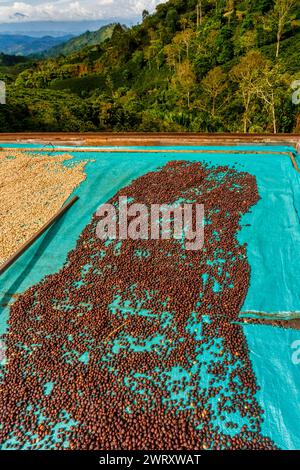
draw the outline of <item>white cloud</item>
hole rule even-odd
[[[40,0],[29,0],[26,2],[19,2],[9,3],[6,1],[0,0],[0,13],[1,23],[20,21],[18,22],[33,21],[64,21],[110,19],[115,17],[120,18],[135,18],[140,15],[144,9],[153,11],[156,5],[163,2],[163,0],[67,0],[56,0],[43,2]]]

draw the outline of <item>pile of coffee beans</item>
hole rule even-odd
[[[173,449],[271,449],[275,447],[272,441],[262,434],[263,411],[257,401],[258,388],[241,324],[236,323],[248,289],[250,269],[246,257],[246,247],[239,244],[237,238],[241,216],[259,199],[255,178],[250,174],[227,167],[215,167],[202,163],[176,161],[139,178],[118,192],[109,202],[118,207],[119,196],[127,196],[130,201],[147,204],[174,204],[177,200],[205,204],[205,245],[200,251],[186,251],[180,240],[101,240],[95,235],[99,218],[95,215],[84,230],[62,269],[26,291],[11,307],[8,332],[4,337],[7,359],[0,389],[0,442],[2,448],[61,449]]]
[[[62,206],[79,184],[85,180],[84,170],[86,161],[74,162],[70,154],[60,154],[55,156],[44,153],[31,152],[20,149],[0,149],[0,172],[1,192],[0,205],[1,221],[0,244],[0,266],[12,255],[45,224]]]

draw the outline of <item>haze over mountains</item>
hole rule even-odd
[[[94,33],[104,26],[118,23],[130,27],[140,22],[143,9],[154,11],[155,7],[160,0],[113,0],[81,0],[77,3],[70,0],[50,1],[46,3],[42,0],[27,0],[21,2],[0,1],[0,53],[22,55],[38,54],[70,39],[88,32]],[[96,41],[91,36],[86,43],[93,45]],[[63,53],[70,53],[68,48]],[[102,36],[98,42],[102,42]],[[71,52],[75,50],[71,46]]]
[[[66,55],[78,50],[84,47],[102,43],[106,39],[111,37],[115,24],[108,24],[95,31],[87,31],[75,37],[69,34],[64,36],[54,37],[51,36],[37,37],[10,34],[6,35],[0,33],[0,53],[11,55],[23,56],[34,55],[41,55],[44,57],[56,57],[61,54]]]
[[[140,16],[129,20],[125,18],[113,16],[104,20],[64,21],[28,21],[5,23],[0,23],[0,34],[11,35],[24,35],[34,37],[43,37],[48,36],[57,37],[69,35],[76,36],[86,32],[87,31],[95,31],[105,25],[119,22],[128,26],[137,22],[140,18]]]
[[[12,35],[0,34],[0,52],[11,55],[27,55],[39,53],[49,49],[61,43],[69,40],[73,36],[67,35],[58,37],[46,36],[39,38],[29,36],[21,35]]]

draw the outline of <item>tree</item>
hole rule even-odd
[[[187,100],[187,107],[190,108],[190,95],[195,85],[196,81],[196,77],[192,69],[190,61],[186,60],[177,66],[176,73],[172,80],[172,84],[178,91],[186,96]]]
[[[201,25],[202,27],[203,13],[203,0],[198,0],[197,4],[196,4],[197,22],[197,27],[198,29]]]
[[[290,81],[281,71],[279,65],[277,64],[273,67],[271,61],[266,61],[265,66],[261,70],[260,76],[257,81],[256,88],[256,93],[257,95],[267,107],[270,111],[270,115],[272,123],[274,135],[278,131],[277,127],[277,123],[276,108],[280,102],[280,96],[285,88],[288,89]]]
[[[186,17],[182,17],[179,21],[180,27],[181,25],[182,30],[185,30],[187,28],[193,28],[193,22],[189,19]]]
[[[230,73],[231,77],[238,85],[237,95],[242,97],[243,107],[244,107],[243,122],[243,129],[244,133],[247,133],[250,122],[251,124],[250,116],[250,112],[252,101],[257,95],[257,84],[261,69],[265,66],[266,60],[259,51],[250,51],[243,57],[237,65],[233,67]]]
[[[175,70],[177,62],[178,52],[179,54],[177,46],[174,44],[168,44],[163,48],[163,52],[166,58],[166,62],[169,68]]]
[[[223,72],[221,67],[215,67],[213,70],[212,68],[202,81],[202,86],[205,92],[211,100],[211,111],[212,117],[215,117],[216,111],[216,105],[218,97],[222,94],[226,87],[226,79],[227,77],[225,73]]]
[[[179,16],[176,9],[172,8],[167,9],[167,13],[165,21],[168,28],[173,32],[177,31],[176,30],[176,25],[179,18]]]
[[[230,26],[232,16],[235,14],[235,0],[227,0],[226,5],[226,14],[225,12],[224,17],[227,17],[228,21],[228,25]]]
[[[285,27],[288,23],[290,19],[290,14],[294,7],[298,4],[298,0],[276,0],[274,10],[274,12],[277,24],[277,38],[276,57],[279,57],[280,48],[280,44],[283,32]]]
[[[180,32],[175,35],[172,42],[179,47],[179,50],[182,48],[185,50],[186,56],[188,59],[189,57],[190,46],[193,36],[193,31],[190,29],[184,29],[186,30]],[[181,61],[180,59],[181,55],[179,51],[179,53],[179,62]]]
[[[149,11],[145,9],[144,9],[142,13],[142,17],[143,21],[149,16]]]

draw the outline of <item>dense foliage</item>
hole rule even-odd
[[[292,83],[300,77],[300,19],[300,0],[170,0],[158,6],[155,13],[150,16],[145,10],[142,23],[129,29],[116,25],[111,38],[100,44],[86,47],[77,52],[51,59],[28,63],[25,69],[12,78],[8,90],[7,106],[0,106],[0,126],[2,131],[27,130],[51,131],[124,130],[154,131],[269,132],[285,132],[300,131],[300,107],[292,103]]]

